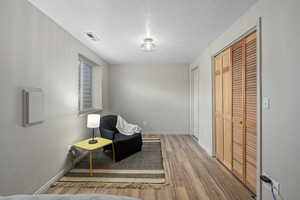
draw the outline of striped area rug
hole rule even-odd
[[[118,183],[151,184],[165,184],[165,172],[163,163],[163,159],[161,147],[161,142],[159,138],[143,138],[143,146],[142,151],[135,154],[125,159],[118,162],[113,162],[111,158],[111,152],[104,152],[100,150],[93,153],[94,157],[93,162],[93,176],[90,176],[89,171],[89,157],[87,156],[82,160],[71,170],[63,177],[58,182],[83,182],[114,183]]]

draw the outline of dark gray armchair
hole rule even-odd
[[[100,126],[100,131],[101,137],[108,139],[113,140],[113,142],[115,153],[115,161],[117,162],[133,154],[142,150],[142,137],[141,133],[137,133],[133,135],[129,136],[121,134],[116,128],[117,120],[117,116],[115,115],[109,115],[101,117]],[[105,147],[104,150],[111,149],[112,149],[112,145]]]

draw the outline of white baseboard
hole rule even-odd
[[[67,168],[64,169],[59,172],[47,182],[44,185],[34,192],[34,195],[42,194],[46,192],[50,187],[51,185],[57,181],[62,177],[63,177],[66,172],[67,172]]]
[[[211,149],[209,148],[205,145],[204,145],[199,142],[198,141],[199,146],[203,149],[204,149],[205,152],[211,157],[213,157]]]
[[[50,187],[51,185],[57,181],[62,177],[70,170],[71,170],[72,166],[73,165],[67,165],[65,168],[60,171],[53,177],[43,185],[37,190],[34,193],[34,195],[42,194],[46,192]],[[75,160],[75,164],[77,163],[85,157],[88,153],[89,152],[84,152]]]
[[[141,134],[148,135],[189,135],[188,133],[178,132],[172,132],[168,131],[170,132],[162,131],[157,131],[153,132],[149,131],[146,131]]]

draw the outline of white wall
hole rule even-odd
[[[113,113],[122,115],[128,121],[132,123],[136,123],[143,127],[143,132],[145,133],[188,134],[188,107],[189,103],[188,76],[188,65],[181,64],[175,65],[114,65],[110,66],[109,70],[110,104],[110,109]],[[144,120],[147,124],[143,124]]]
[[[104,108],[108,108],[107,71],[106,63],[39,11],[25,0],[0,0],[0,25],[1,29],[0,46],[0,97],[1,101],[0,108],[1,112],[0,123],[0,195],[23,193],[32,193],[45,183],[62,169],[66,164],[68,145],[88,135],[85,125],[85,116],[78,117],[78,52],[86,56],[104,67]],[[42,124],[26,128],[22,128],[22,110],[21,91],[22,87],[38,87],[43,88],[45,95],[46,120]]]
[[[299,37],[300,33],[300,28],[299,23],[300,15],[299,11],[300,5],[300,1],[296,0],[260,0],[257,4],[252,7],[245,15],[241,17],[223,34],[208,47],[190,66],[200,65],[200,99],[203,99],[200,103],[200,132],[203,131],[203,136],[199,143],[209,152],[211,152],[212,146],[212,122],[211,118],[212,106],[211,101],[212,97],[211,70],[211,56],[244,33],[256,24],[258,17],[262,15],[262,95],[271,98],[271,110],[263,110],[262,117],[262,164],[263,170],[280,182],[282,195],[284,199],[293,200],[299,199],[300,193],[299,189],[300,181],[300,161],[299,146],[300,136],[297,124],[299,120],[300,108],[299,109],[300,96],[298,90],[298,86],[300,82],[298,75],[300,71],[298,58],[300,41]],[[263,200],[271,199],[270,192],[263,187]],[[208,123],[201,123],[201,121],[205,121]]]

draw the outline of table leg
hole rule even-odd
[[[93,171],[92,164],[93,160],[92,155],[92,151],[90,151],[90,154],[89,158],[90,156],[90,161],[89,166],[90,164],[90,171],[89,169],[90,173],[90,176],[93,176]]]

